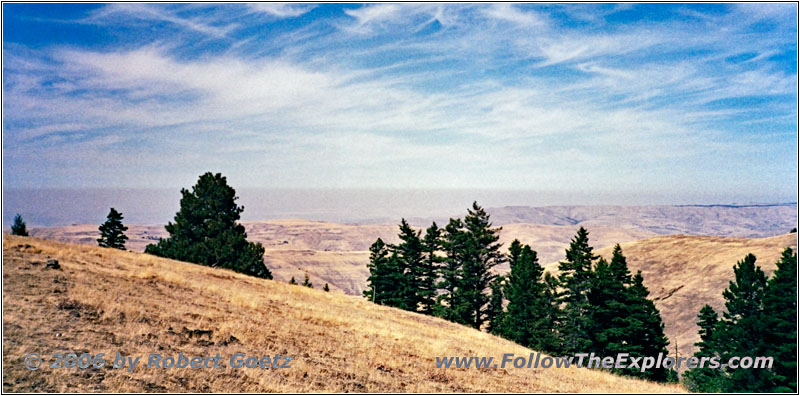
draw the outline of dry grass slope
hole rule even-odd
[[[3,339],[4,392],[449,392],[677,392],[683,389],[618,377],[603,372],[584,369],[486,369],[435,369],[434,356],[484,355],[500,357],[505,352],[526,355],[531,351],[501,339],[438,319],[374,305],[359,298],[243,276],[236,273],[134,253],[5,235],[3,239]],[[186,369],[158,370],[139,367],[132,372],[109,368],[85,370],[44,368],[33,372],[23,368],[23,354],[35,351],[43,356],[68,351],[145,356],[149,353],[229,356],[237,352],[296,356],[290,369]],[[211,331],[208,337],[188,337],[183,328]],[[45,269],[44,262],[51,257],[60,261],[61,270]]]

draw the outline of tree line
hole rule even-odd
[[[415,230],[403,219],[399,226],[399,244],[388,244],[379,238],[370,247],[368,288],[363,293],[366,298],[376,303],[439,317],[493,333],[527,347],[552,354],[594,353],[598,356],[612,356],[624,352],[634,356],[656,356],[660,353],[667,355],[668,340],[664,334],[664,324],[643,283],[641,272],[631,275],[620,246],[616,245],[610,262],[593,254],[586,229],[580,228],[567,249],[565,259],[559,263],[559,275],[555,277],[544,271],[535,250],[514,239],[506,253],[501,252],[501,245],[498,241],[501,228],[493,228],[488,213],[474,202],[464,219],[454,218],[442,229],[435,222],[423,233]],[[616,373],[658,381],[678,380],[674,370],[662,367],[642,372],[631,369],[613,369]],[[497,275],[492,269],[503,263],[509,263],[510,271],[506,276]]]
[[[777,269],[769,279],[756,263],[756,257],[750,253],[733,267],[734,278],[723,292],[725,310],[720,317],[710,305],[703,306],[698,315],[700,341],[694,345],[700,349],[693,356],[718,357],[723,364],[733,357],[773,357],[772,369],[734,369],[728,366],[722,369],[696,368],[684,373],[684,382],[689,391],[718,393],[747,392],[797,393],[797,253],[786,247],[777,263]]]

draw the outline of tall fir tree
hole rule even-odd
[[[405,219],[401,219],[398,236],[401,242],[394,248],[399,256],[401,265],[400,272],[397,274],[400,281],[397,285],[400,292],[400,297],[403,301],[400,305],[405,309],[413,311],[418,311],[421,302],[420,289],[420,285],[426,271],[425,264],[423,258],[423,245],[420,236],[420,231],[416,231],[407,223]]]
[[[699,350],[692,355],[699,358],[708,357],[706,358],[718,357],[717,349],[714,340],[717,327],[719,322],[717,314],[711,306],[706,303],[701,309],[698,315],[698,320],[696,323],[699,328],[700,341],[694,344]],[[683,375],[683,383],[689,391],[699,393],[719,393],[723,392],[723,379],[721,370],[708,367],[708,362],[703,368],[697,367],[686,371]]]
[[[527,245],[522,246],[517,239],[510,244],[508,260],[510,265],[507,284],[504,290],[508,303],[500,333],[505,337],[521,345],[539,351],[552,352],[558,349],[558,340],[555,332],[555,321],[557,317],[557,307],[556,302],[543,276],[544,270],[538,261],[537,253]]]
[[[15,215],[11,229],[12,235],[23,236],[29,236],[26,226],[26,224],[19,213]]]
[[[491,282],[497,276],[490,270],[495,266],[504,262],[504,255],[500,252],[499,233],[501,228],[493,228],[488,215],[484,209],[474,202],[464,219],[465,237],[465,243],[462,255],[459,286],[454,295],[455,304],[453,308],[457,322],[480,329],[486,320],[489,297],[487,291]]]
[[[367,280],[368,289],[363,292],[364,296],[369,300],[377,304],[385,305],[392,295],[396,285],[392,284],[389,261],[390,247],[379,237],[369,248],[370,254],[370,260],[368,267],[370,274]]]
[[[99,226],[100,236],[97,240],[99,246],[104,247],[114,248],[126,251],[125,244],[128,239],[124,232],[128,230],[128,227],[123,225],[122,221],[124,218],[121,213],[110,207],[110,211],[105,222]]]
[[[592,351],[601,356],[615,356],[619,353],[627,352],[626,345],[629,341],[629,331],[628,324],[625,319],[628,314],[629,305],[626,299],[627,289],[631,284],[631,278],[627,263],[620,246],[615,245],[610,264],[603,258],[599,258],[592,275],[592,283],[588,296],[588,300],[591,306],[591,325]]]
[[[589,245],[588,232],[585,228],[580,227],[566,252],[566,259],[559,263],[559,281],[563,290],[561,294],[561,302],[563,306],[560,330],[561,347],[559,352],[567,354],[583,352],[592,348],[590,306],[588,299],[588,294],[591,287],[592,273],[592,263],[598,258],[593,253],[593,248]]]
[[[437,304],[435,308],[435,315],[451,321],[457,321],[455,307],[457,305],[456,294],[460,286],[461,278],[461,269],[467,237],[462,220],[457,218],[451,218],[445,227],[442,240],[442,249],[445,254],[442,267],[440,269],[440,281],[436,287],[442,291],[437,297]]]
[[[208,266],[226,268],[249,275],[261,278],[272,279],[272,275],[263,260],[264,248],[260,243],[248,242],[244,227],[238,223],[244,207],[236,204],[237,197],[234,189],[227,184],[227,179],[219,173],[215,174],[209,172],[200,176],[196,185],[191,190],[181,189],[180,211],[176,213],[174,221],[165,227],[170,236],[146,247],[145,252],[154,255]]]
[[[644,285],[641,271],[637,271],[636,275],[632,279],[631,286],[627,288],[627,315],[624,320],[628,323],[625,329],[627,338],[624,349],[632,357],[658,356],[659,354],[668,355],[667,346],[669,342],[664,333],[664,323],[653,301],[648,299],[649,291]],[[650,369],[644,372],[636,370],[622,371],[629,375],[640,377],[654,381],[664,382],[669,378],[671,370],[662,367]]]
[[[797,263],[797,254],[787,247],[783,252],[773,276],[768,281],[763,300],[763,313],[762,321],[764,329],[764,356],[772,356],[775,362],[771,372],[768,388],[759,390],[764,392],[785,393],[797,393]]]
[[[765,348],[763,341],[766,332],[762,312],[762,303],[767,283],[766,275],[756,264],[756,256],[749,254],[734,266],[734,280],[730,281],[728,287],[723,293],[726,308],[715,337],[715,341],[723,362],[727,362],[732,356],[764,356]],[[747,370],[735,369],[728,367],[726,371],[726,377],[723,388],[723,392],[759,392],[770,387],[770,373],[766,370]]]
[[[431,226],[426,230],[424,238],[422,240],[422,267],[418,272],[420,277],[417,283],[419,299],[420,312],[430,315],[434,315],[436,308],[436,303],[437,285],[439,277],[439,270],[445,258],[438,254],[442,249],[442,231],[434,221]]]
[[[504,306],[504,295],[503,291],[505,279],[505,276],[498,276],[490,283],[490,296],[486,320],[487,324],[486,331],[492,334],[500,334],[505,317]]]

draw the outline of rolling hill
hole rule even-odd
[[[610,392],[636,393],[681,392],[681,388],[619,377],[599,371],[584,369],[435,369],[436,356],[502,356],[505,352],[527,357],[530,351],[508,341],[439,319],[374,305],[365,300],[335,292],[328,293],[274,281],[257,279],[228,271],[164,259],[138,253],[3,235],[3,391],[8,392],[582,392],[587,393]],[[52,369],[45,365],[33,372],[23,367],[23,357],[33,351],[48,359],[53,352],[70,352],[148,357],[151,352],[166,355],[214,356],[219,352],[224,358],[220,369],[158,369],[139,366],[131,372],[110,367],[82,369]],[[259,356],[279,354],[294,357],[290,369],[230,368],[226,358],[238,352]],[[48,269],[47,260],[58,260],[60,269]]]

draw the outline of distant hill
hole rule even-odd
[[[690,356],[696,349],[693,344],[699,340],[696,323],[699,310],[704,304],[710,304],[720,315],[724,308],[722,293],[733,278],[733,266],[750,252],[756,255],[758,265],[770,276],[775,269],[777,262],[786,246],[797,250],[797,233],[754,239],[748,238],[716,237],[678,235],[656,237],[620,244],[632,274],[641,269],[647,287],[650,291],[650,298],[654,299],[665,323],[665,333],[671,339],[670,352],[674,351],[676,340],[680,356]],[[610,260],[613,247],[605,247],[594,252]],[[552,272],[557,272],[558,263],[551,263],[545,267]]]
[[[787,203],[785,204],[750,205],[696,205],[674,206],[558,206],[536,207],[517,206],[487,209],[495,225],[522,223],[583,226],[591,229],[597,226],[622,227],[647,231],[662,235],[678,234],[747,237],[766,237],[784,234],[797,226],[797,203]],[[417,222],[426,223],[417,218]]]
[[[436,356],[492,356],[499,360],[505,352],[527,357],[532,351],[491,335],[439,319],[372,304],[360,298],[245,276],[230,271],[163,259],[138,253],[3,235],[3,392],[215,392],[438,392],[647,393],[684,391],[677,385],[667,386],[619,377],[598,370],[578,369],[436,369]],[[22,362],[25,354],[35,351],[48,360],[53,352],[105,353],[108,365],[116,352],[143,358],[135,370],[105,368],[27,370]],[[222,356],[222,369],[147,369],[144,362],[150,352],[168,356]],[[289,369],[232,369],[227,360],[236,352],[245,352],[252,356],[293,356]],[[57,259],[61,269],[47,269],[45,264],[48,259]]]

